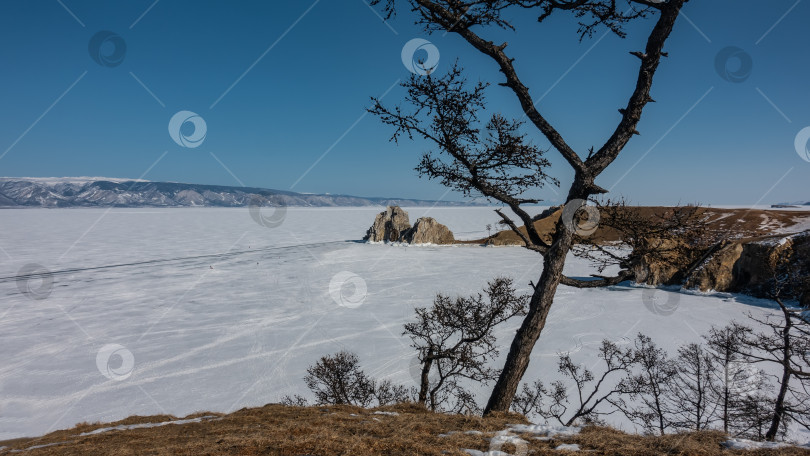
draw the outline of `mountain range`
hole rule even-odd
[[[390,205],[407,206],[466,206],[474,204],[465,202],[435,201],[411,199],[322,194],[309,194],[263,188],[227,186],[165,182],[155,182],[138,179],[130,179],[95,177],[57,178],[18,178],[2,177],[0,181],[0,208],[44,207],[51,208],[76,207],[242,207],[251,205],[323,207],[338,206],[386,206]]]

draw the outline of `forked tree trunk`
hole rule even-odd
[[[513,340],[504,366],[484,411],[485,415],[495,411],[508,411],[510,406],[529,363],[532,351],[545,325],[558,286],[561,280],[566,258],[573,240],[573,234],[564,227],[560,220],[557,225],[555,234],[552,239],[552,245],[544,259],[542,273],[529,304],[529,310]]]
[[[635,89],[626,109],[622,110],[622,121],[606,144],[584,164],[574,152],[538,113],[526,87],[520,81],[509,58],[503,53],[503,48],[486,41],[466,29],[457,32],[479,50],[492,57],[499,63],[501,71],[507,78],[507,86],[511,87],[518,97],[526,114],[564,156],[575,169],[575,177],[566,202],[576,199],[587,199],[591,194],[607,192],[594,184],[594,180],[616,157],[636,131],[636,127],[644,107],[651,100],[650,93],[653,77],[663,54],[662,49],[686,0],[672,0],[661,7],[661,15],[648,38],[645,53],[634,53],[642,62]],[[495,411],[508,411],[523,376],[528,366],[531,353],[545,325],[557,288],[561,281],[564,265],[573,240],[573,235],[560,220],[557,224],[552,244],[545,255],[543,271],[531,299],[529,311],[511,344],[505,364],[484,411],[485,415]],[[417,0],[422,5],[437,14],[443,13],[426,0]]]

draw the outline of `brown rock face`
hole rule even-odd
[[[687,288],[697,288],[703,291],[714,290],[723,291],[727,291],[731,289],[734,281],[734,268],[737,261],[742,253],[744,244],[739,242],[732,242],[721,248],[703,264],[698,266],[694,271],[687,279],[685,286]]]
[[[730,242],[715,253],[688,276],[685,284],[685,288],[697,288],[703,291],[711,290],[733,292],[743,292],[760,297],[768,297],[774,276],[773,267],[778,258],[785,258],[791,270],[802,276],[810,275],[810,231],[792,235],[772,236]],[[805,305],[810,304],[810,290],[806,284],[798,284],[795,288],[784,290],[783,297],[797,299]]]
[[[377,215],[373,224],[368,230],[364,240],[375,242],[381,242],[386,241],[391,242],[395,242],[400,240],[402,234],[411,229],[407,212],[396,206],[388,206],[386,210]]]
[[[441,224],[431,217],[422,217],[416,221],[412,229],[404,233],[402,240],[412,244],[451,244],[455,242],[454,235],[445,225]]]
[[[684,273],[690,265],[695,262],[700,252],[696,250],[692,251],[684,248],[684,242],[673,240],[650,239],[647,243],[658,247],[664,251],[658,257],[648,256],[643,257],[641,263],[634,266],[633,270],[637,283],[645,283],[649,285],[673,284],[683,280]],[[681,252],[685,252],[690,251],[689,254],[682,256]]]

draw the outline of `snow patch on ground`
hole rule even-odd
[[[471,456],[512,456],[511,454],[501,451],[497,450],[493,450],[485,452],[480,451],[472,449],[463,449],[462,451],[466,452]]]
[[[57,442],[39,445],[37,445],[22,449],[14,449],[9,451],[9,453],[15,453],[24,452],[36,449],[44,448],[69,443],[67,440],[62,442]],[[0,447],[0,451],[8,447]]]
[[[111,431],[128,430],[150,428],[159,427],[167,425],[179,425],[193,423],[198,423],[205,420],[217,419],[219,417],[211,415],[212,416],[204,416],[191,419],[175,420],[151,423],[141,423],[100,428],[95,430],[79,434],[79,436],[85,436],[98,434]]]
[[[536,437],[543,437],[550,438],[560,436],[571,436],[579,434],[582,427],[574,426],[548,425],[542,424],[521,425],[513,425],[509,427],[509,430],[516,433],[526,434],[530,434]]]
[[[801,448],[810,449],[810,442],[802,444],[794,444],[778,442],[755,441],[744,439],[733,438],[721,443],[723,447],[734,450],[746,450],[769,449],[775,449],[794,446]]]
[[[490,439],[490,447],[488,451],[484,452],[478,450],[468,449],[461,449],[472,456],[513,456],[500,450],[505,444],[512,444],[515,448],[515,454],[523,456],[528,454],[528,442],[516,434],[530,434],[535,438],[545,440],[558,436],[567,437],[575,435],[580,432],[581,428],[576,426],[566,426],[544,425],[528,424],[530,425],[516,424],[510,426],[504,430],[496,432],[494,436]],[[579,451],[579,446],[576,444],[561,444],[554,449],[556,450]],[[439,436],[448,436],[457,433],[457,431],[451,431],[450,433]],[[478,431],[467,431],[467,434]]]

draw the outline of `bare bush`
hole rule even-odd
[[[359,366],[359,360],[355,354],[346,351],[342,351],[335,354],[322,357],[314,366],[310,366],[307,370],[308,374],[304,379],[309,389],[314,393],[317,404],[322,405],[330,404],[335,405],[341,405],[346,404],[367,407],[373,401],[375,386],[374,381],[366,376]]]
[[[305,407],[309,405],[309,401],[302,396],[296,394],[292,396],[287,395],[282,398],[280,402],[282,405],[294,407]]]
[[[374,391],[374,396],[379,406],[384,406],[407,402],[412,402],[414,395],[414,390],[401,385],[397,385],[388,380],[384,380],[380,382],[377,382]]]
[[[533,412],[547,419],[555,419],[561,424],[569,426],[577,422],[585,424],[599,424],[603,422],[603,417],[627,408],[623,396],[629,393],[626,382],[621,381],[635,361],[635,355],[632,349],[622,349],[615,342],[604,339],[599,350],[599,359],[604,364],[598,379],[589,368],[574,363],[569,354],[559,354],[558,371],[565,377],[574,383],[574,398],[562,380],[553,382],[549,391],[540,381],[536,381],[531,387],[524,383],[522,389],[513,402],[512,410],[526,415]]]

